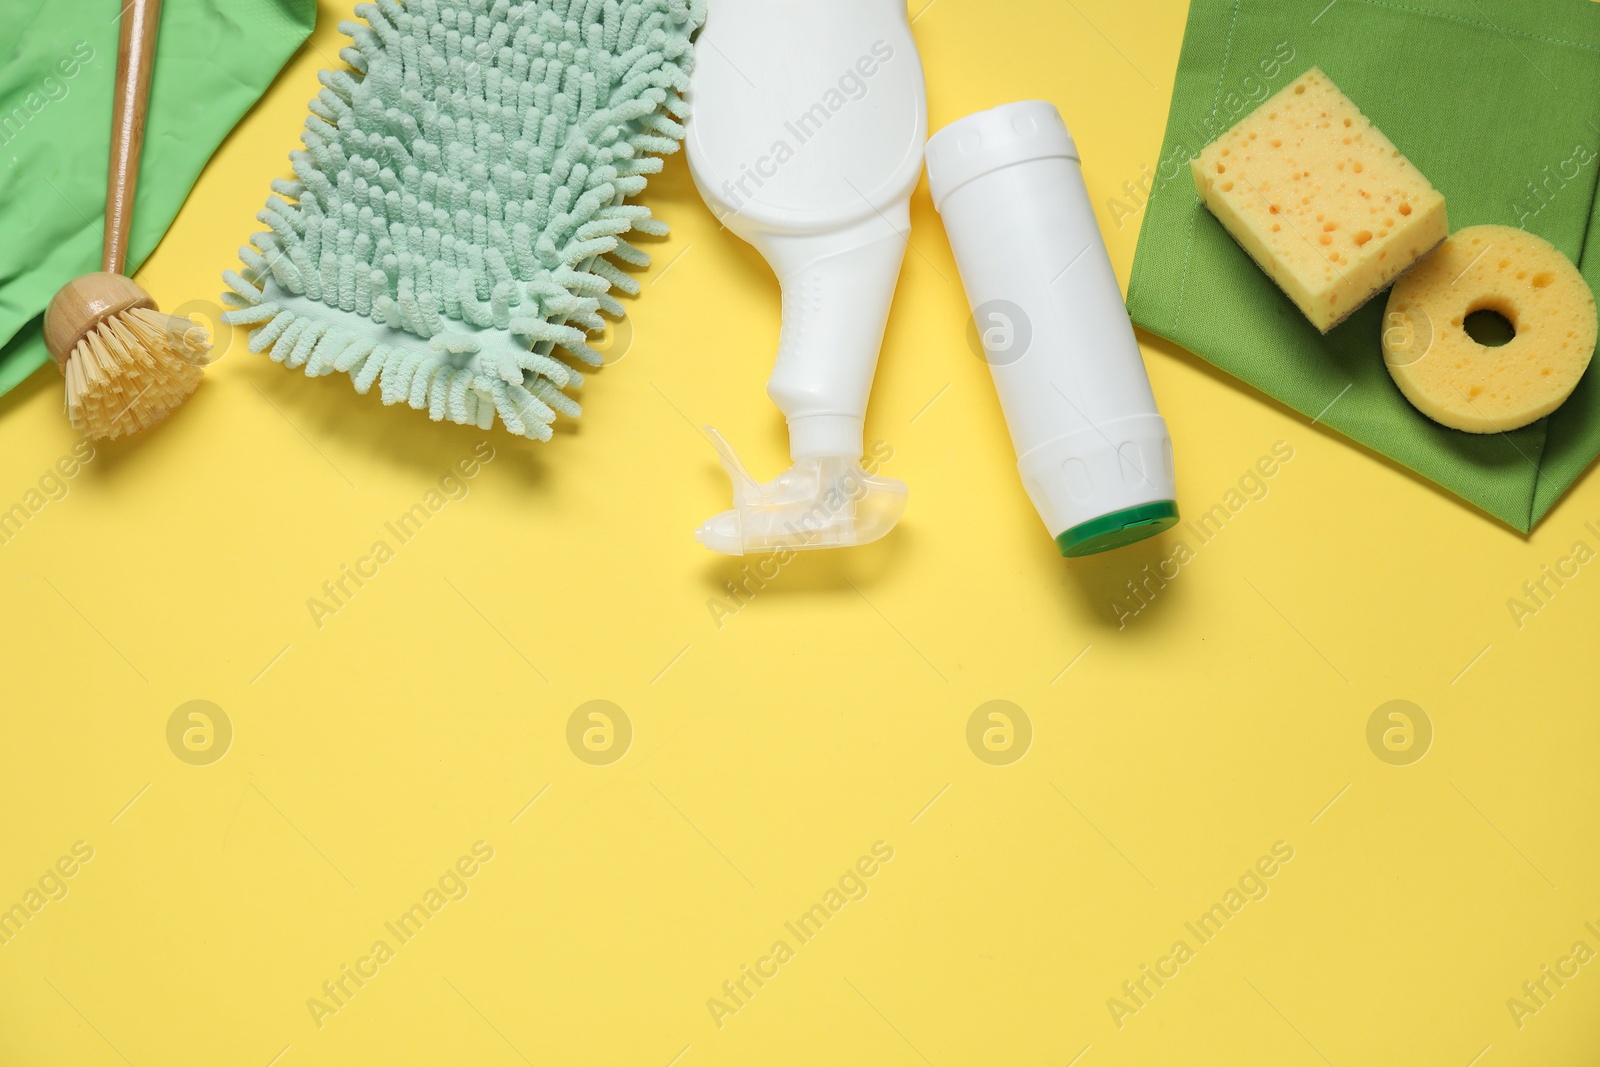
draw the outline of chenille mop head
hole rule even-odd
[[[378,382],[384,404],[405,402],[439,420],[490,428],[497,413],[510,432],[548,441],[556,412],[577,416],[580,406],[563,391],[583,378],[555,349],[594,366],[602,359],[584,340],[624,310],[609,290],[638,293],[638,283],[610,260],[645,266],[650,258],[622,238],[631,231],[660,236],[667,228],[646,207],[627,203],[682,143],[693,35],[704,20],[705,0],[406,0],[378,0],[355,7],[364,23],[340,23],[354,44],[340,52],[350,69],[324,71],[293,165],[295,180],[277,180],[260,220],[270,227],[239,252],[245,269],[225,274],[228,323],[252,327],[250,348],[312,377],[347,372],[361,394]]]

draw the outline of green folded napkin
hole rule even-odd
[[[40,330],[39,316],[58,289],[75,276],[99,269],[121,0],[0,0],[0,395],[48,360]],[[166,232],[210,156],[314,28],[316,0],[167,0],[162,15],[130,245],[130,271],[142,263]]]
[[[1600,2],[1577,0],[1192,0],[1165,139],[1136,254],[1127,305],[1134,321],[1299,411],[1417,472],[1524,532],[1530,531],[1600,452],[1600,368],[1591,366],[1572,398],[1550,418],[1502,435],[1472,435],[1438,426],[1406,403],[1383,363],[1380,338],[1385,292],[1324,338],[1202,206],[1187,163],[1207,144],[1308,68],[1318,65],[1447,197],[1451,230],[1487,223],[1517,226],[1547,239],[1576,262],[1590,286],[1600,293]]]

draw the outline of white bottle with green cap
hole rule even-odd
[[[1057,109],[1046,101],[1024,101],[971,115],[941,129],[927,143],[927,165],[934,204],[943,219],[1019,460],[1019,470],[1027,492],[1064,556],[1085,556],[1142,540],[1177,523],[1171,440],[1155,399],[1105,246],[1094,218],[1075,145]]]

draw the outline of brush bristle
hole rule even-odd
[[[202,377],[211,346],[207,330],[190,320],[147,309],[132,309],[105,319],[81,340],[66,363],[66,407],[72,426],[93,439],[112,439],[147,428],[164,418],[194,391]]]

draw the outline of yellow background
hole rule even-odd
[[[1518,629],[1506,602],[1580,540],[1600,549],[1600,481],[1587,476],[1529,539],[1147,336],[1145,360],[1175,442],[1181,508],[1192,518],[1221,500],[1281,440],[1295,456],[1126,628],[1111,605],[1180,535],[1084,561],[1062,561],[1024,496],[986,367],[963,342],[967,314],[951,254],[923,185],[867,427],[913,495],[900,529],[871,548],[799,557],[719,628],[708,605],[742,564],[707,554],[689,535],[729,494],[701,424],[718,426],[764,478],[786,463],[784,426],[763,391],[779,327],[777,287],[758,256],[716,227],[676,155],[646,197],[672,229],[631,308],[632,347],[581,391],[586,414],[544,445],[447,424],[281,369],[223,330],[224,357],[186,408],[157,431],[99,453],[0,553],[4,611],[0,906],[10,907],[78,840],[95,854],[0,952],[0,1064],[934,1064],[1590,1065],[1600,1047],[1600,964],[1589,964],[1519,1029],[1505,1002],[1599,926],[1594,638],[1600,619],[1600,565],[1591,564]],[[913,25],[928,77],[931,126],[1019,97],[1054,100],[1075,134],[1119,279],[1132,267],[1138,218],[1119,227],[1106,203],[1158,159],[1185,3],[933,1]],[[167,307],[214,297],[291,147],[349,5],[324,2],[316,35],[215,158],[141,280]],[[0,508],[21,500],[75,443],[48,367],[0,404]],[[306,603],[484,439],[496,457],[320,629]],[[481,839],[495,858],[320,1029],[308,1005]],[[1415,701],[1433,724],[1432,750],[1409,767],[1383,763],[1367,745],[1368,717],[1393,699]],[[565,740],[574,708],[613,700],[633,724],[631,750],[609,767],[581,763]],[[224,709],[235,736],[220,762],[188,766],[166,744],[173,709],[198,698]],[[974,708],[1012,700],[1032,722],[1031,750],[1009,767],[981,762],[965,740]],[[1295,854],[1209,945],[1184,930],[1280,840]],[[784,930],[880,840],[894,855],[807,945]],[[1119,1029],[1106,1002],[1182,938],[1196,955]],[[720,1029],[706,1003],[782,938],[796,954]]]

